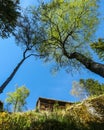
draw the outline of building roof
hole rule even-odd
[[[58,100],[47,98],[39,97],[37,101],[36,106],[37,106],[39,101],[47,103],[52,104],[58,103],[59,105],[72,104],[74,104],[72,102],[62,101],[63,100]]]

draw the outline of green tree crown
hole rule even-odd
[[[26,99],[29,95],[30,92],[29,91],[25,86],[20,86],[22,87],[17,87],[15,91],[13,92],[11,92],[7,93],[7,95],[6,102],[10,105],[12,106],[13,112],[16,112],[23,111],[26,104],[27,104]]]
[[[98,26],[98,21],[99,21],[97,16],[98,10],[97,12],[98,7],[97,0],[88,0],[82,1],[84,0],[79,0],[75,1],[71,0],[63,1],[65,0],[51,0],[51,2],[50,3],[42,4],[44,5],[40,7],[41,19],[42,23],[44,24],[44,28],[47,34],[44,41],[41,45],[40,48],[40,52],[43,53],[47,53],[47,57],[45,57],[49,60],[54,60],[57,64],[58,65],[62,67],[70,66],[69,69],[70,69],[72,65],[74,68],[78,68],[80,66],[79,62],[75,59],[70,59],[65,55],[69,55],[73,53],[73,52],[77,52],[82,53],[83,51],[83,54],[89,56],[89,43],[93,36],[96,30],[97,24]]]

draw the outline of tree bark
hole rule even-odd
[[[26,56],[26,54],[29,49],[26,49],[23,53],[23,58],[22,59],[17,65],[14,69],[13,71],[9,76],[0,87],[0,93],[4,92],[3,91],[9,83],[13,78],[18,70],[25,60],[32,56],[36,56],[41,57],[44,55],[31,54],[30,54]]]
[[[4,82],[0,87],[0,93],[2,93],[6,86],[7,86],[14,76],[22,64],[26,59],[27,58],[23,58],[17,65],[13,71],[10,75]]]
[[[17,110],[18,98],[17,99],[14,105],[13,112],[17,112]]]
[[[13,78],[20,67],[26,59],[32,56],[34,56],[34,54],[31,54],[27,56],[25,56],[26,50],[23,54],[23,58],[17,65],[13,71],[9,76],[0,87],[0,93],[4,92],[3,91],[9,83]]]
[[[80,53],[76,52],[73,53],[69,55],[65,53],[64,54],[70,59],[75,59],[79,61],[81,63],[89,70],[101,76],[102,77],[104,77],[104,64],[99,63],[94,61],[93,60],[88,58]]]

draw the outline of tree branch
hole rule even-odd
[[[0,87],[0,93],[4,92],[3,91],[13,78],[18,70],[25,60],[32,56],[38,57],[40,57],[38,56],[43,57],[43,55],[34,54],[30,54],[27,56],[25,55],[27,51],[26,49],[23,54],[23,58],[22,59],[17,65],[13,71],[9,76],[3,83]]]
[[[80,53],[76,52],[69,54],[65,52],[64,51],[64,55],[69,59],[75,59],[79,61],[81,63],[89,70],[101,76],[102,77],[104,77],[104,64],[98,63],[99,62],[94,62],[92,59],[88,58]]]

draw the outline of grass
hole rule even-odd
[[[67,106],[66,110],[56,110],[56,109],[52,112],[47,111],[43,112],[36,112],[35,110],[33,111],[14,113],[10,114],[6,112],[1,112],[0,115],[0,130],[104,130],[104,95],[100,95],[100,96],[90,98],[81,102],[82,103],[75,104],[71,106]]]

